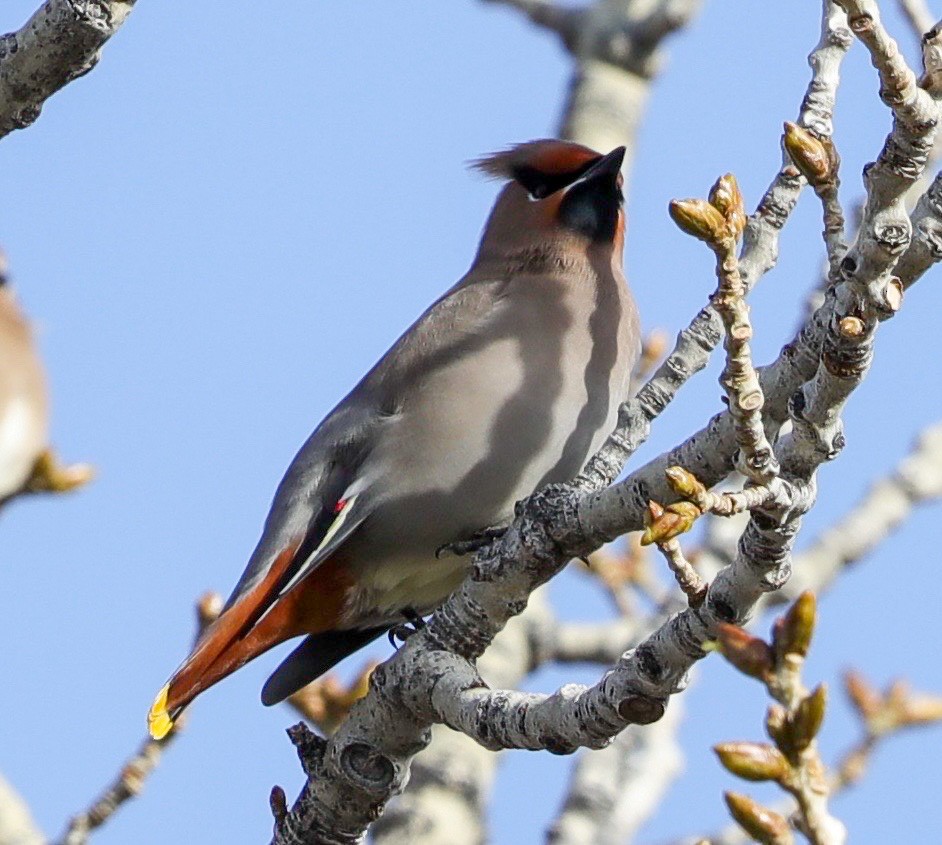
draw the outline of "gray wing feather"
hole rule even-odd
[[[341,496],[357,479],[357,472],[387,425],[395,425],[397,411],[415,385],[426,375],[461,354],[501,297],[506,280],[476,280],[466,277],[428,308],[357,385],[321,423],[298,452],[277,489],[261,537],[244,572],[226,604],[227,608],[260,581],[285,547],[303,537],[290,578],[291,586],[307,575],[332,552],[369,516],[371,505],[369,490],[362,491],[342,530],[333,536],[324,548],[319,547],[335,519],[334,507]]]

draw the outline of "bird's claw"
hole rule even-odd
[[[403,609],[402,613],[406,621],[395,626],[390,629],[387,635],[389,641],[393,648],[398,649],[401,643],[405,643],[406,640],[418,631],[425,627],[426,623],[423,617],[412,607]]]
[[[446,555],[464,556],[475,553],[486,546],[499,539],[507,532],[507,526],[498,526],[484,529],[475,533],[469,538],[444,544],[437,549],[435,553],[436,558],[440,558]]]

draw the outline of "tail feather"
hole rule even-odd
[[[389,630],[389,625],[367,629],[330,631],[310,635],[282,662],[264,685],[261,695],[262,704],[269,706],[280,702],[322,675],[343,659],[374,640]]]
[[[157,740],[167,735],[181,712],[197,695],[263,652],[297,634],[284,620],[277,604],[272,608],[272,602],[278,593],[286,570],[293,558],[296,550],[292,546],[280,554],[263,580],[224,612],[205,632],[192,652],[157,695],[148,715],[148,725],[151,736]]]

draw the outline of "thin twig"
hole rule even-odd
[[[102,825],[127,801],[140,793],[148,776],[153,772],[165,751],[184,727],[185,720],[177,720],[170,732],[161,740],[146,739],[132,757],[123,765],[117,778],[92,804],[88,809],[72,817],[59,845],[85,845],[91,832]],[[197,622],[196,641],[221,612],[223,599],[216,593],[208,592],[199,599],[196,606]]]

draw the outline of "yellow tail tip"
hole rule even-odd
[[[148,715],[148,729],[151,737],[155,740],[162,740],[170,731],[175,723],[167,711],[167,704],[169,685],[167,683],[160,691],[154,701]]]

